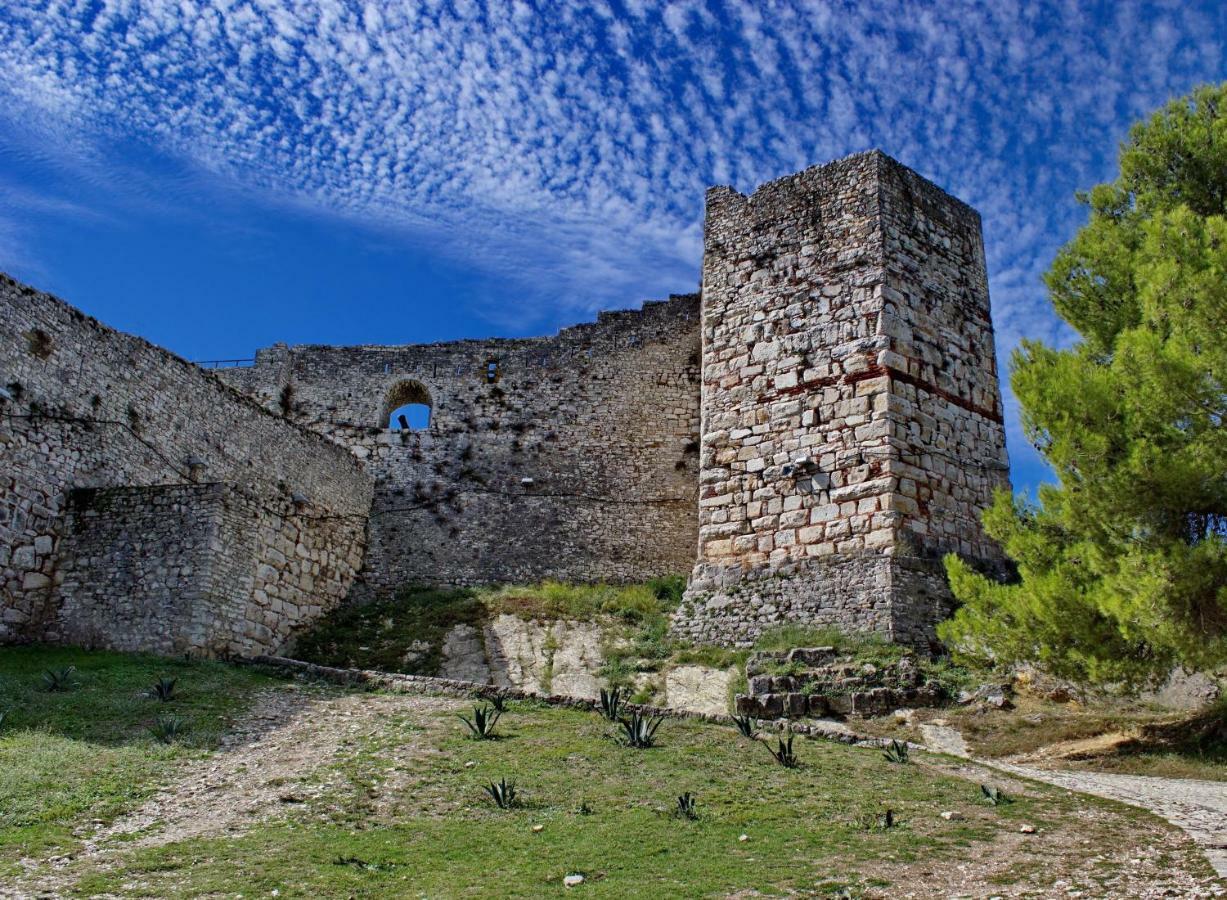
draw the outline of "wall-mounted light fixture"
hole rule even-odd
[[[525,477],[520,479],[520,485],[527,488],[534,484],[534,479],[531,477]]]

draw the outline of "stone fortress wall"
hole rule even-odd
[[[697,540],[699,314],[698,295],[682,295],[635,310],[600,314],[597,322],[564,329],[555,337],[518,340],[474,340],[413,346],[278,346],[259,351],[253,367],[219,370],[219,376],[256,397],[269,408],[344,445],[363,461],[375,484],[364,579],[367,587],[380,593],[411,582],[470,585],[543,579],[626,582],[690,570]],[[430,426],[422,430],[390,429],[389,413],[411,400],[431,406]]]
[[[996,488],[1008,486],[1006,450],[979,216],[976,212],[881,153],[873,151],[773,181],[746,197],[726,187],[708,193],[703,272],[703,375],[699,553],[678,630],[699,640],[745,644],[769,625],[790,620],[880,631],[905,642],[925,643],[950,600],[938,559],[949,550],[990,566],[1000,562],[999,552],[983,534],[978,517]]]
[[[0,640],[49,639],[163,652],[250,653],[281,649],[299,626],[341,602],[415,582],[464,585],[541,579],[632,581],[694,569],[674,630],[699,641],[746,644],[769,625],[790,621],[873,629],[910,643],[926,643],[951,600],[937,558],[952,549],[992,568],[1001,558],[977,523],[995,488],[1009,485],[979,218],[974,211],[881,153],[873,151],[780,179],[747,196],[719,187],[708,193],[702,291],[600,317],[547,338],[354,347],[276,345],[258,352],[253,365],[207,372],[139,339],[117,333],[56,300],[5,278],[0,290],[0,472]],[[430,406],[427,428],[390,428],[388,416],[406,402]]]
[[[373,485],[358,459],[325,439],[277,417],[201,369],[141,339],[114,331],[53,297],[0,276],[0,500],[0,640],[47,640],[169,652],[247,653],[279,647],[292,629],[346,596],[360,564]]]

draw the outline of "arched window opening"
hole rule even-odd
[[[498,358],[492,358],[486,361],[485,373],[486,383],[491,384],[497,383],[501,378],[500,364]]]
[[[427,405],[414,403],[401,406],[391,412],[387,427],[392,430],[411,431],[426,430],[430,423],[431,408]]]
[[[385,405],[385,422],[387,428],[396,431],[415,431],[429,429],[432,412],[432,402],[429,392],[419,381],[406,381],[398,384],[390,390]]]

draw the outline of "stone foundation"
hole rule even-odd
[[[700,643],[742,647],[749,647],[766,631],[789,624],[878,633],[890,639],[927,648],[935,638],[934,624],[949,615],[953,604],[940,564],[934,561],[869,554],[801,561],[775,572],[747,574],[739,570],[705,566],[695,570],[682,607],[674,619],[672,632]]]

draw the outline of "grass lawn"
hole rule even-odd
[[[255,690],[277,682],[266,674],[220,664],[51,647],[0,647],[0,812],[0,878],[15,871],[18,858],[69,852],[79,843],[73,830],[97,820],[105,823],[139,803],[172,773],[181,760],[197,757],[214,744]],[[187,731],[173,745],[160,742],[149,730],[159,716],[179,716]],[[43,688],[42,675],[46,670],[74,666],[69,690],[52,692]],[[142,696],[161,677],[178,678],[175,700],[165,703]]]
[[[685,720],[665,720],[651,749],[631,749],[617,742],[618,727],[595,713],[513,701],[497,726],[498,740],[472,741],[458,717],[471,703],[280,682],[247,669],[66,650],[0,650],[0,702],[15,710],[0,736],[3,863],[22,889],[66,896],[531,897],[572,892],[611,897],[794,895],[880,897],[923,887],[920,897],[1003,891],[1021,883],[1049,888],[1059,878],[1096,896],[1127,896],[1136,886],[1177,873],[1205,880],[1209,866],[1182,836],[1145,813],[1037,785],[984,775],[943,759],[918,755],[906,765],[886,761],[881,751],[797,738],[798,769],[780,767],[763,744],[740,737],[733,728]],[[210,751],[221,729],[262,690],[261,698],[293,696],[292,713],[239,747]],[[183,696],[169,705],[192,724],[183,743],[161,744],[146,731],[161,705],[140,692],[162,674],[180,676]],[[134,807],[163,784],[171,794],[157,809],[199,827],[190,835],[159,825],[109,833],[104,822]],[[49,695],[36,685],[42,668],[77,664],[79,688]],[[514,778],[523,804],[500,811],[483,792],[484,783]],[[1001,786],[1015,801],[995,808],[982,799],[978,783],[986,778]],[[234,816],[259,790],[274,791],[272,802],[245,819]],[[675,816],[676,797],[687,790],[697,797],[697,820]],[[80,824],[90,825],[91,845],[81,846],[72,832]],[[564,888],[565,875],[584,876],[581,888]],[[52,862],[67,850],[73,860]]]

